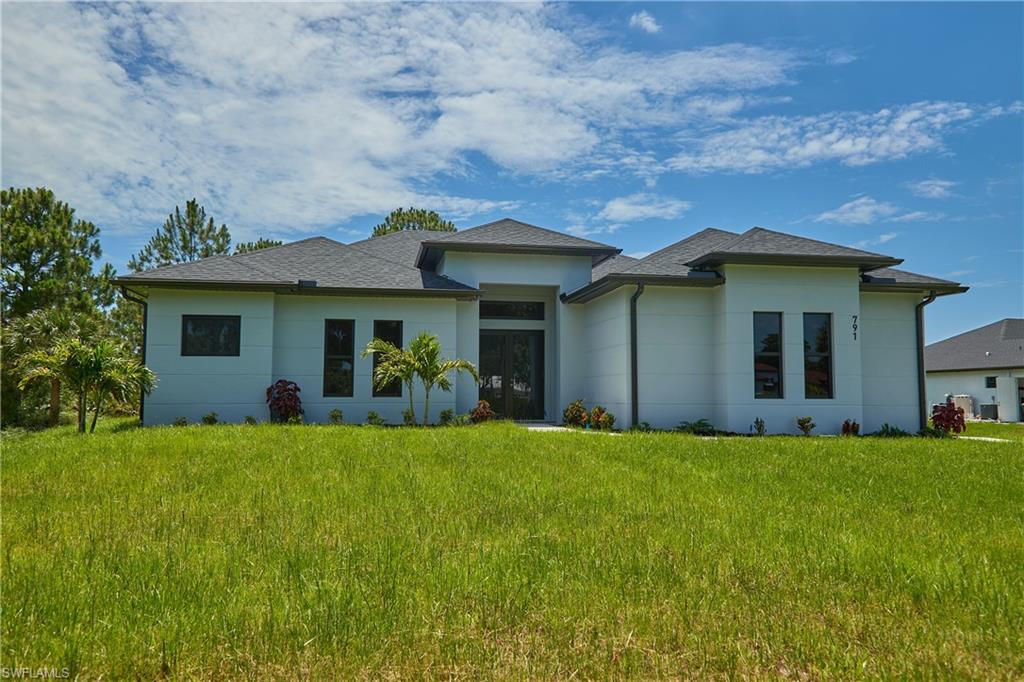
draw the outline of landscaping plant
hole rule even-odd
[[[304,413],[299,394],[301,390],[297,383],[282,378],[266,389],[266,401],[269,408],[271,420],[282,423],[292,423],[293,419],[300,418]]]
[[[329,413],[329,422],[334,425],[339,425],[343,423],[343,411],[337,408],[333,408]]]
[[[201,418],[201,422],[205,425],[214,425],[218,423],[218,413],[211,411],[205,415]]]
[[[383,426],[387,424],[387,420],[379,415],[377,411],[371,410],[367,412],[366,424],[372,426]]]
[[[451,425],[454,421],[455,417],[455,413],[453,409],[447,408],[449,409],[442,410],[439,415],[439,424],[442,426],[447,426]]]
[[[597,405],[591,410],[589,422],[593,428],[600,429],[600,422],[601,418],[606,411],[604,407],[600,405]]]
[[[766,435],[766,424],[764,419],[760,417],[756,417],[754,421],[754,431],[755,435],[760,436]]]
[[[948,433],[950,432],[958,434],[966,430],[966,423],[963,409],[955,405],[951,399],[942,404],[937,404],[933,406],[931,418],[932,424],[935,428]]]
[[[259,424],[257,420],[254,416],[250,415],[246,415],[243,420],[246,425],[254,425]]]
[[[842,425],[842,436],[859,436],[860,432],[860,425],[856,420],[846,419]]]
[[[715,435],[716,431],[714,425],[708,420],[703,418],[695,421],[683,421],[676,427],[676,431],[697,435],[708,436]]]
[[[470,411],[469,416],[470,421],[475,424],[482,423],[493,419],[496,415],[487,400],[479,400],[475,407]]]
[[[800,417],[796,419],[798,428],[804,436],[810,436],[812,431],[816,426],[811,417]]]
[[[570,426],[585,427],[589,421],[590,416],[581,398],[573,401],[567,406],[563,412],[563,424]]]
[[[615,421],[615,416],[611,412],[603,411],[600,416],[598,422],[598,428],[601,430],[611,431],[614,427]]]

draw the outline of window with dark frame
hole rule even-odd
[[[985,388],[992,389],[997,387],[997,376],[985,376]]]
[[[354,355],[353,320],[330,320],[325,320],[323,395],[327,397],[351,397],[353,393]]]
[[[753,317],[754,349],[754,389],[755,399],[783,399],[782,336],[782,313],[772,312],[754,312]]]
[[[374,320],[373,337],[390,343],[401,349],[403,342],[403,321]],[[402,386],[401,381],[396,380],[379,390],[374,384],[373,397],[402,397]],[[373,353],[373,367],[374,373],[381,359],[380,353]]]
[[[828,313],[803,313],[804,331],[804,361],[805,399],[831,399],[833,395],[832,340],[832,315]]]
[[[181,356],[240,356],[240,316],[218,315],[182,315],[181,340]]]
[[[479,315],[481,319],[532,320],[545,320],[544,302],[496,301],[484,300],[479,303]]]

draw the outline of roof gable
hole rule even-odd
[[[925,351],[925,359],[926,371],[946,371],[1024,367],[1024,318],[1007,318],[926,346]]]
[[[423,241],[416,262],[417,267],[434,268],[444,252],[453,251],[590,256],[597,262],[622,251],[618,248],[605,244],[507,218],[453,233],[436,233],[437,237]]]
[[[754,227],[727,243],[719,245],[708,252],[696,257],[687,264],[691,267],[711,267],[728,263],[786,264],[797,265],[835,265],[856,266],[866,270],[901,263],[901,259],[799,236],[778,232],[760,227]]]

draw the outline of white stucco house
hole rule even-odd
[[[362,422],[370,409],[398,424],[408,400],[401,390],[375,391],[371,384],[372,359],[359,354],[374,335],[403,344],[423,329],[439,336],[447,355],[471,360],[481,370],[481,386],[462,375],[451,393],[431,396],[432,417],[447,408],[466,413],[483,397],[504,418],[560,422],[563,407],[576,398],[607,407],[624,427],[644,422],[663,429],[704,417],[721,429],[747,433],[756,417],[764,418],[769,432],[796,432],[795,417],[811,416],[822,433],[836,432],[848,418],[873,431],[885,422],[916,431],[924,420],[923,308],[937,297],[966,290],[960,284],[894,269],[901,259],[758,228],[741,233],[708,228],[638,260],[622,255],[616,247],[507,219],[453,233],[406,231],[347,244],[319,237],[241,255],[214,257],[126,276],[117,280],[125,293],[145,305],[145,362],[158,374],[158,388],[144,401],[144,424],[167,424],[182,416],[193,422],[212,410],[228,421],[267,417],[265,388],[281,377],[299,383],[307,420],[326,421],[332,408],[342,409],[348,422]]]
[[[1008,422],[1024,421],[1024,318],[1007,318],[927,346],[925,350],[928,399],[933,404],[945,401],[946,396],[969,396],[965,410],[968,417],[980,417]]]

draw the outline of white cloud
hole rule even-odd
[[[908,183],[907,186],[914,195],[926,198],[938,199],[950,197],[952,193],[951,190],[958,184],[953,181],[937,179],[930,179]]]
[[[637,28],[649,33],[660,33],[661,27],[650,13],[643,10],[632,15],[629,20],[629,26],[633,28]]]
[[[590,173],[627,173],[652,185],[662,164],[639,138],[656,130],[677,129],[698,114],[682,105],[692,97],[706,98],[700,107],[735,113],[747,102],[735,94],[789,82],[800,62],[791,51],[732,44],[650,54],[628,51],[598,40],[594,30],[557,5],[218,4],[82,5],[24,3],[3,7],[3,184],[48,186],[107,231],[146,235],[177,204],[195,196],[240,239],[261,232],[312,231],[340,225],[355,217],[414,203],[466,216],[514,205],[501,197],[448,196],[438,189],[443,178],[471,176],[481,155],[509,174],[578,178]]]
[[[857,242],[853,244],[854,247],[862,249],[885,244],[893,240],[901,234],[897,232],[891,232],[889,233],[884,233],[875,238],[863,240]]]
[[[609,201],[597,215],[598,219],[619,223],[651,219],[673,219],[681,217],[692,207],[692,203],[668,197],[664,197],[648,193],[637,193],[632,195],[615,198]]]
[[[899,209],[895,206],[886,202],[880,202],[868,196],[862,196],[848,202],[835,209],[818,214],[814,218],[814,222],[831,222],[847,224],[872,224],[883,218],[887,218],[897,213]]]
[[[944,151],[944,137],[967,126],[1010,111],[999,107],[978,107],[958,102],[920,102],[912,104],[870,112],[834,112],[811,116],[769,116],[733,122],[726,130],[684,139],[683,150],[667,162],[671,168],[692,173],[726,172],[761,173],[774,170],[806,167],[816,163],[837,162],[849,166],[862,166],[880,162],[902,159],[918,153]]]
[[[960,277],[972,274],[976,271],[969,269],[964,269],[962,270],[957,270],[946,273],[945,277]]]
[[[856,225],[864,225],[873,224],[880,221],[893,222],[909,222],[932,221],[943,219],[945,214],[920,211],[905,212],[898,207],[890,203],[876,200],[869,196],[860,196],[834,209],[813,216],[814,222],[823,222]]]

